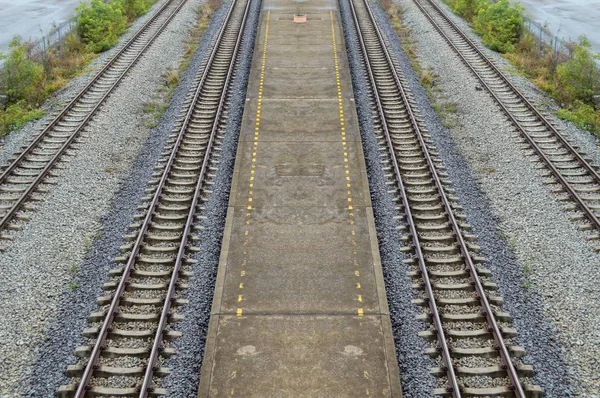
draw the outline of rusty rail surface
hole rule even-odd
[[[555,154],[544,149],[541,144],[537,142],[533,133],[540,133],[525,125],[522,119],[527,118],[517,116],[515,110],[520,109],[503,100],[499,91],[489,84],[498,81],[516,97],[525,108],[559,143],[585,172],[595,186],[600,187],[600,176],[593,165],[572,145],[565,138],[556,128],[525,96],[495,65],[482,51],[446,14],[433,0],[413,0],[416,5],[464,63],[473,73],[502,109],[507,116],[527,143],[542,160],[553,176],[559,183],[596,231],[600,233],[600,221],[594,209],[586,202],[586,198],[578,193],[575,180],[569,182],[569,175],[557,168],[557,161],[551,159]],[[468,59],[471,54],[478,61],[483,62],[484,68],[475,64],[473,59]],[[423,5],[422,1],[435,12],[435,16]],[[436,16],[440,18],[446,27],[436,20]],[[487,77],[481,72],[493,73]],[[595,209],[600,209],[596,204]],[[454,39],[449,35],[454,35]],[[470,54],[465,53],[470,50]]]
[[[349,0],[368,79],[390,161],[393,178],[397,185],[405,218],[413,244],[411,248],[418,264],[418,271],[425,294],[424,304],[429,308],[428,316],[433,324],[438,344],[437,348],[443,360],[442,368],[449,382],[445,391],[456,398],[474,393],[486,395],[501,395],[513,390],[515,397],[525,397],[526,393],[503,337],[503,329],[496,318],[494,309],[488,299],[488,294],[479,276],[480,271],[476,266],[471,253],[472,249],[464,236],[463,228],[455,215],[455,210],[446,192],[447,188],[441,178],[425,137],[421,125],[413,109],[413,102],[404,87],[403,79],[399,75],[367,0]],[[424,248],[418,223],[418,217],[413,214],[413,208],[418,207],[411,203],[400,165],[403,159],[395,154],[400,151],[403,144],[398,138],[394,139],[393,135],[406,134],[409,127],[418,144],[414,145],[420,149],[428,176],[422,178],[431,180],[441,207],[439,214],[444,215],[454,240],[449,247],[458,247],[459,256],[481,309],[489,332],[502,361],[502,366],[510,383],[507,389],[474,391],[463,388],[460,382],[443,320],[443,315],[439,307],[434,286],[430,276],[444,275],[443,272],[436,274],[429,269],[427,256],[424,252]],[[410,126],[396,127],[392,135],[388,123],[388,113],[393,111],[391,97],[401,100],[405,114],[402,120]],[[392,77],[384,81],[377,81],[374,69],[390,68],[380,73]],[[384,101],[380,95],[379,86],[384,86]],[[534,392],[539,390],[534,386],[530,388]],[[426,210],[436,209],[432,207]]]

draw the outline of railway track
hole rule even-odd
[[[233,0],[204,68],[198,74],[193,88],[187,96],[178,125],[173,132],[163,158],[158,166],[150,196],[146,197],[134,224],[132,234],[126,237],[127,243],[121,248],[125,255],[116,261],[122,264],[110,272],[111,279],[103,287],[108,293],[98,299],[100,308],[88,317],[92,326],[83,332],[91,343],[77,348],[75,354],[82,358],[79,364],[68,366],[67,375],[75,378],[75,384],[61,386],[56,393],[60,396],[146,396],[167,394],[156,379],[170,373],[163,365],[165,358],[175,353],[169,342],[180,335],[173,324],[183,318],[177,310],[187,302],[181,296],[196,261],[190,256],[198,250],[192,243],[200,237],[191,234],[195,230],[201,230],[202,207],[210,192],[211,180],[218,165],[220,145],[227,115],[227,99],[230,94],[230,86],[251,0]]]
[[[591,160],[557,130],[553,122],[541,113],[506,77],[483,52],[446,14],[433,0],[414,0],[416,5],[464,63],[474,74],[484,87],[491,95],[515,127],[524,141],[550,172],[550,176],[560,185],[554,192],[561,194],[565,193],[572,203],[569,209],[579,211],[571,218],[580,222],[580,229],[595,231],[589,237],[594,240],[600,238],[600,177],[597,166],[592,164]]]
[[[51,182],[47,179],[56,176],[53,171],[65,156],[70,155],[82,132],[108,97],[175,16],[187,2],[187,0],[168,0],[156,12],[137,32],[106,64],[80,92],[66,106],[32,142],[21,148],[20,152],[4,167],[0,176],[0,250],[5,249],[7,243],[12,237],[7,230],[20,228],[19,220],[26,220],[29,216],[25,213],[36,208],[29,202],[41,200],[38,194],[48,191],[42,186]]]
[[[437,360],[437,366],[431,371],[439,377],[439,384],[433,394],[456,397],[469,396],[497,396],[536,397],[544,394],[539,387],[528,383],[528,377],[533,375],[533,368],[520,362],[519,358],[525,354],[524,349],[514,344],[515,330],[510,327],[510,315],[501,310],[502,298],[495,295],[496,285],[489,280],[490,272],[482,265],[486,260],[477,254],[476,237],[471,234],[454,196],[443,166],[430,139],[401,73],[389,53],[367,0],[349,0],[358,36],[367,78],[370,83],[375,122],[374,131],[380,142],[391,193],[395,196],[404,223],[406,246],[403,250],[412,254],[406,262],[410,265],[415,288],[419,293],[415,303],[423,307],[424,311],[420,318],[432,325],[421,336],[432,341],[427,353]]]

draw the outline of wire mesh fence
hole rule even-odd
[[[532,35],[535,39],[540,50],[544,47],[551,49],[557,58],[572,58],[574,43],[572,40],[567,40],[552,32],[548,27],[537,22],[529,18],[525,17],[524,20],[524,26]]]
[[[36,40],[29,42],[28,49],[29,56],[30,58],[46,54],[52,46],[61,46],[65,38],[76,26],[75,19],[70,19],[58,25],[54,25],[46,34],[42,34],[42,37]]]

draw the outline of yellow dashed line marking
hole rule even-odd
[[[349,203],[347,207],[350,225],[354,226],[355,223],[353,219],[354,216],[352,203],[353,201],[353,194],[351,188],[351,175],[349,165],[349,155],[346,141],[345,118],[339,68],[339,64],[337,52],[337,46],[335,34],[335,30],[333,16],[333,12],[330,11],[331,28],[333,45],[334,61],[336,82],[337,86],[338,102],[341,140],[342,139],[343,156],[345,178],[347,182],[347,202]],[[364,315],[364,311],[362,307],[357,307],[357,313],[360,318]],[[363,297],[358,293],[357,298],[358,303],[363,303]],[[355,270],[353,275],[357,278],[360,278],[360,274],[359,270]],[[350,232],[351,236],[356,236],[356,231],[353,227]],[[356,289],[361,289],[361,283],[356,281]],[[357,244],[356,240],[352,238],[352,243],[355,247]],[[358,262],[355,257],[353,265],[358,266]],[[356,256],[357,252],[353,250],[353,255]]]
[[[244,234],[246,238],[243,246],[247,246],[249,242],[248,237],[250,233],[250,228],[252,213],[253,208],[251,204],[254,200],[253,196],[254,192],[253,191],[257,158],[257,151],[260,132],[260,121],[262,101],[262,97],[264,86],[264,79],[266,64],[266,56],[267,50],[270,15],[270,11],[268,11],[265,32],[265,38],[263,48],[263,52],[259,86],[258,91],[257,104],[257,108],[255,116],[255,124],[253,142],[253,149],[251,161],[251,168],[248,186],[247,209]],[[243,308],[237,308],[236,315],[241,317],[243,313]],[[243,295],[239,293],[237,301],[239,303],[243,302]],[[240,273],[241,278],[245,277],[246,271],[242,269]],[[241,281],[239,284],[239,289],[243,289],[245,284]],[[242,267],[245,267],[247,261],[245,258],[242,263]],[[244,251],[243,255],[247,255],[247,251]]]

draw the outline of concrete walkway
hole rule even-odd
[[[352,86],[337,0],[263,0],[261,16],[243,119],[222,249],[199,389],[198,397],[287,398],[345,398],[362,397],[401,398],[400,383],[384,286]],[[306,22],[294,23],[294,13],[306,14]]]

